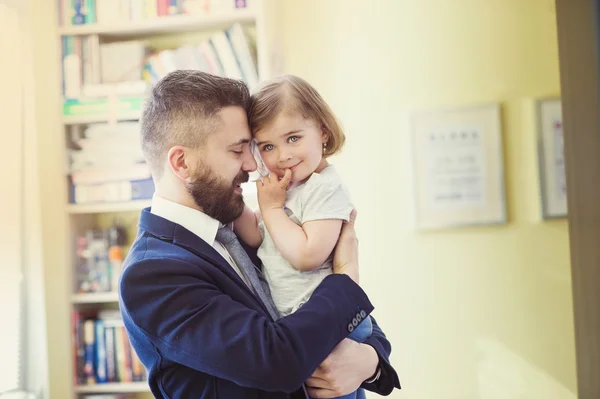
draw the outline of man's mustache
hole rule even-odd
[[[249,178],[249,173],[247,172],[241,172],[235,179],[233,183],[233,185],[238,185],[243,183],[248,182]]]

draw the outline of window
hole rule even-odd
[[[21,363],[23,328],[22,274],[23,266],[23,180],[23,142],[24,136],[23,109],[22,42],[21,8],[16,1],[0,0],[0,52],[2,60],[0,64],[0,133],[3,148],[0,152],[0,252],[0,313],[3,327],[0,331],[0,392],[22,388],[22,361]]]

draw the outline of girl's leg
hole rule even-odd
[[[372,322],[369,316],[366,319],[362,321],[348,337],[353,340],[358,342],[362,342],[368,338],[372,333]],[[360,389],[352,393],[334,399],[366,399],[365,395],[364,390]]]
[[[372,321],[370,317],[365,318],[354,330],[348,337],[349,338],[357,342],[364,342],[367,338],[371,336],[372,332]]]

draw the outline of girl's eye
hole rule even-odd
[[[268,144],[263,146],[263,151],[272,151],[274,148],[275,147],[271,144]]]
[[[290,136],[288,139],[288,141],[294,143],[292,142],[296,142],[301,138],[298,136]]]
[[[231,151],[237,155],[241,155],[243,152],[244,151]]]

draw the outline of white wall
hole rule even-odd
[[[391,396],[406,399],[576,398],[575,364],[567,221],[540,222],[533,98],[560,94],[554,3],[548,0],[422,0],[418,1],[390,0],[365,1],[351,0],[286,0],[283,20],[286,70],[312,82],[335,110],[346,128],[348,146],[335,161],[350,187],[359,211],[358,222],[361,249],[362,282],[377,308],[374,314],[394,345],[393,364],[397,367],[404,389]],[[410,176],[407,113],[412,109],[484,103],[492,101],[502,102],[509,224],[502,226],[463,229],[432,233],[415,233],[412,224],[412,184]]]

